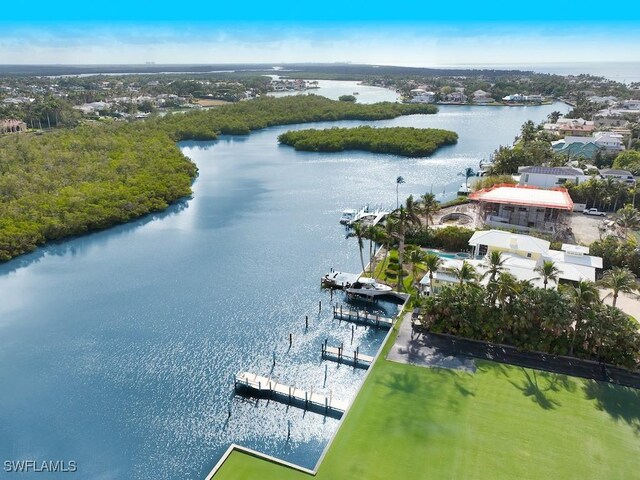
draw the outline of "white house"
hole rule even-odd
[[[584,175],[583,171],[575,168],[567,167],[552,167],[531,166],[519,167],[518,171],[520,175],[519,185],[534,186],[545,188],[552,188],[560,186],[567,182],[578,184],[588,180],[588,176]]]
[[[417,88],[419,89],[411,89],[411,98],[408,103],[434,103],[436,95],[433,91],[426,91],[423,89]]]
[[[618,181],[625,182],[631,184],[635,184],[635,179],[631,172],[625,170],[609,169],[603,169],[599,171],[600,175],[604,178],[611,178]]]
[[[597,268],[602,268],[602,258],[588,255],[589,249],[578,245],[563,244],[560,250],[552,250],[548,241],[534,237],[498,230],[476,231],[469,241],[469,245],[473,248],[473,256],[467,260],[459,258],[442,258],[442,265],[438,271],[434,273],[434,293],[438,293],[439,289],[446,285],[454,284],[458,282],[453,273],[454,269],[459,268],[464,260],[472,265],[481,276],[488,270],[488,262],[487,257],[494,251],[501,252],[505,271],[515,276],[518,280],[531,282],[534,286],[543,287],[543,280],[536,270],[545,261],[552,261],[559,271],[558,281],[549,281],[548,288],[556,288],[559,282],[595,281]],[[426,274],[421,281],[421,291],[429,293],[430,279]],[[490,279],[486,277],[480,281],[486,285]]]
[[[625,147],[623,141],[623,136],[620,134],[612,132],[597,132],[593,134],[596,145],[600,146],[606,150],[614,152],[619,152],[625,150]]]
[[[640,100],[624,100],[626,101],[622,102],[622,106],[624,109],[631,110],[640,110]]]

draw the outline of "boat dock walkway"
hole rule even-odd
[[[377,210],[373,212],[368,212],[361,215],[358,221],[362,222],[366,226],[375,226],[383,220],[391,212],[387,211]]]
[[[354,350],[352,354],[345,353],[343,347],[332,347],[326,346],[323,342],[322,347],[322,352],[321,354],[322,358],[350,365],[361,368],[369,368],[374,361],[374,357],[367,355],[361,354],[358,349]]]
[[[376,314],[372,314],[365,311],[353,310],[347,308],[343,309],[342,305],[338,306],[333,305],[333,316],[338,319],[372,326],[379,328],[391,328],[393,325],[393,318],[381,316]]]
[[[323,394],[310,392],[288,385],[278,383],[272,379],[248,372],[241,372],[236,375],[234,385],[236,392],[243,390],[261,396],[265,396],[272,399],[308,410],[317,412],[332,416],[341,417],[348,407],[348,403],[344,401],[334,399],[331,394],[327,396]]]

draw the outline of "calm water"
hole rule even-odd
[[[192,197],[164,213],[106,231],[47,247],[0,266],[0,450],[3,459],[76,460],[81,479],[202,479],[232,441],[311,467],[338,425],[336,420],[264,400],[256,402],[233,397],[232,378],[237,371],[248,370],[316,391],[329,391],[337,398],[352,399],[365,372],[319,361],[320,343],[351,345],[351,325],[331,320],[329,294],[319,290],[319,278],[331,267],[352,271],[360,269],[356,244],[337,222],[342,209],[368,203],[395,203],[395,177],[401,173],[408,182],[401,186],[402,195],[457,187],[462,179],[455,174],[486,156],[499,144],[509,144],[525,120],[541,121],[551,110],[567,110],[563,105],[543,107],[490,108],[448,107],[435,116],[416,116],[375,123],[379,125],[431,126],[455,129],[460,135],[460,144],[444,149],[431,158],[414,159],[358,153],[330,154],[298,153],[275,142],[278,134],[292,127],[272,128],[242,138],[226,137],[214,142],[184,142],[181,147],[201,168]],[[376,352],[384,333],[361,327],[355,330],[352,343],[366,353]],[[396,306],[383,303],[382,309],[390,315]],[[304,330],[304,315],[309,315],[309,331]],[[291,422],[291,438],[287,441],[287,422]],[[293,333],[293,345],[289,350],[288,333]],[[0,479],[18,477],[0,472]],[[318,314],[318,300],[323,300],[323,311]],[[274,351],[277,365],[271,370]]]

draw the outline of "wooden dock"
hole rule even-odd
[[[326,346],[323,342],[321,355],[323,359],[326,359],[354,366],[360,368],[369,368],[374,361],[374,357],[367,355],[361,354],[358,349],[354,350],[353,353],[349,353],[345,352],[343,347],[332,347]]]
[[[249,393],[262,397],[266,397],[308,410],[313,411],[340,418],[346,410],[348,406],[347,402],[334,399],[331,394],[328,396],[322,394],[310,392],[288,385],[278,383],[272,379],[248,372],[241,372],[236,375],[234,385],[236,392],[243,390]]]
[[[372,314],[365,311],[354,310],[342,307],[342,305],[338,306],[333,305],[333,316],[338,319],[372,326],[379,328],[391,328],[393,325],[393,318],[381,316],[376,314]]]

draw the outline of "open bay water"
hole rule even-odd
[[[442,107],[438,115],[405,117],[386,121],[322,123],[269,128],[244,137],[225,136],[214,142],[182,142],[180,147],[200,168],[192,196],[162,212],[128,224],[45,247],[0,266],[0,460],[76,460],[79,479],[202,479],[233,442],[312,468],[338,426],[338,420],[273,402],[233,396],[233,374],[246,370],[349,401],[356,394],[365,372],[319,360],[322,341],[374,355],[387,332],[357,326],[353,334],[349,323],[331,320],[329,292],[319,289],[319,278],[332,267],[356,273],[361,268],[355,239],[347,239],[338,219],[342,210],[369,203],[395,204],[396,175],[403,175],[407,183],[400,186],[401,196],[456,188],[463,179],[456,174],[486,157],[500,144],[510,144],[525,120],[541,121],[553,110],[567,111],[566,105],[558,104],[539,107]],[[429,157],[413,159],[357,152],[326,154],[299,152],[277,144],[277,135],[289,129],[363,124],[449,128],[460,133],[460,142]],[[379,311],[391,315],[396,306],[382,303]],[[15,478],[18,474],[6,473],[0,464],[0,478]],[[67,478],[69,474],[50,474],[47,478]],[[41,478],[33,474],[19,474],[20,478]],[[309,315],[309,329],[305,331],[304,316]],[[358,101],[368,101],[362,92]]]

